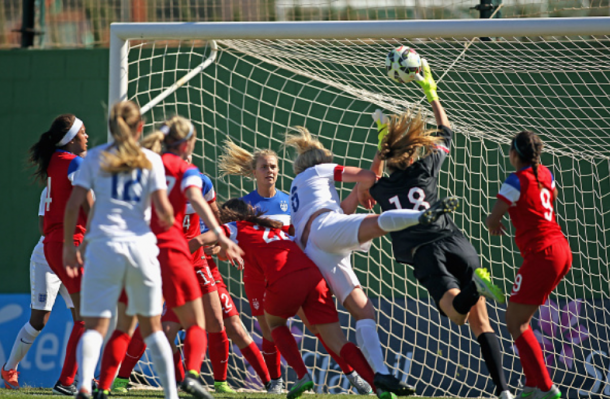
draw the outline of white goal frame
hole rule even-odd
[[[393,21],[333,21],[311,22],[239,22],[217,23],[212,22],[192,23],[112,23],[110,33],[109,78],[109,106],[119,101],[127,100],[128,84],[128,41],[164,39],[171,40],[190,39],[211,40],[234,39],[339,39],[377,38],[381,39],[435,37],[441,38],[462,37],[555,36],[610,35],[610,17],[578,17],[571,18],[484,19],[474,20],[415,20]]]

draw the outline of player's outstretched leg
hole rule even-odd
[[[419,223],[422,225],[427,225],[432,223],[438,219],[438,218],[446,213],[449,213],[455,211],[459,205],[459,201],[458,197],[451,196],[442,199],[433,204],[426,210],[422,214],[419,219]]]
[[[474,273],[474,280],[477,287],[479,294],[491,300],[497,301],[499,303],[505,303],[505,297],[504,293],[501,288],[496,285],[491,281],[491,277],[489,271],[484,268],[477,268]]]

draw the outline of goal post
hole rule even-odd
[[[277,187],[288,192],[292,178],[292,154],[282,149],[284,134],[291,126],[304,125],[332,150],[338,163],[368,168],[376,151],[376,136],[370,114],[378,107],[388,114],[420,109],[432,125],[434,119],[418,84],[397,85],[385,76],[384,56],[395,46],[406,44],[429,60],[455,135],[450,154],[439,176],[441,194],[459,195],[463,204],[453,218],[477,249],[483,266],[490,268],[494,281],[509,291],[522,260],[512,237],[491,237],[483,224],[502,182],[513,169],[507,159],[509,138],[522,129],[538,132],[545,143],[543,161],[554,173],[560,193],[555,208],[558,220],[570,242],[574,256],[574,267],[531,323],[543,350],[551,376],[567,397],[610,395],[610,276],[609,259],[610,191],[610,17],[525,19],[258,23],[118,23],[111,26],[109,104],[126,99],[135,100],[145,111],[147,131],[175,113],[191,118],[199,134],[194,163],[213,179],[219,201],[246,194],[255,187],[252,181],[240,177],[220,178],[216,163],[228,138],[247,148],[272,148],[278,152],[281,171]],[[369,254],[356,253],[352,259],[360,281],[378,310],[378,329],[388,364],[394,374],[416,386],[419,394],[427,396],[491,396],[494,390],[475,339],[467,326],[457,327],[440,316],[433,301],[416,281],[410,267],[393,261],[389,239],[376,239]],[[349,385],[332,360],[299,321],[291,323],[319,391],[345,392]],[[500,337],[506,374],[513,391],[518,387],[522,374],[518,356],[504,324],[505,307],[492,303],[487,306],[492,325]],[[222,263],[220,268],[248,331],[260,343],[260,332],[247,304],[239,272]],[[260,387],[235,346],[229,361],[229,383],[236,388]],[[149,385],[159,383],[145,358],[136,371]],[[339,306],[341,322],[349,339],[355,341],[353,319]],[[350,184],[338,187],[342,197],[350,191]],[[211,377],[207,360],[203,374],[207,382]],[[479,41],[477,37],[496,37],[495,42]],[[284,376],[294,382],[293,373]]]

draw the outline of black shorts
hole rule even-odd
[[[426,288],[431,296],[435,301],[441,315],[446,316],[439,306],[441,298],[449,289],[456,288],[461,290],[473,280],[474,272],[480,265],[479,256],[472,244],[462,235],[458,234],[424,245],[418,248],[413,258],[414,275],[420,284]]]

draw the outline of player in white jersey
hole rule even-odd
[[[292,237],[294,234],[294,227],[291,223],[290,210],[290,196],[275,187],[279,173],[278,157],[274,150],[268,149],[256,150],[252,153],[240,147],[231,141],[226,141],[224,147],[226,152],[220,157],[219,168],[225,175],[237,175],[249,178],[254,178],[256,182],[256,189],[242,198],[246,202],[265,213],[265,217],[282,222],[282,229]],[[244,287],[250,306],[252,314],[259,322],[263,336],[262,349],[271,378],[268,393],[281,393],[283,388],[283,381],[281,377],[281,355],[274,342],[271,333],[271,329],[265,317],[263,303],[266,286],[265,277],[256,273],[256,268],[245,267],[243,279]],[[339,366],[351,384],[359,394],[369,394],[372,390],[369,384],[343,359],[328,347],[316,327],[310,325],[302,309],[298,309],[298,315],[311,333],[317,337],[327,351]]]
[[[377,176],[373,172],[354,167],[345,167],[333,163],[333,154],[328,150],[303,127],[296,127],[297,134],[287,134],[285,145],[295,147],[298,154],[293,166],[296,176],[291,185],[291,197],[292,219],[296,231],[295,240],[319,268],[337,299],[356,320],[356,337],[359,346],[375,372],[375,385],[378,390],[391,392],[401,396],[415,394],[414,388],[392,376],[385,363],[380,341],[376,329],[374,306],[364,292],[351,265],[351,255],[354,250],[368,251],[372,239],[421,223],[427,225],[446,212],[452,211],[457,205],[457,198],[448,198],[439,201],[426,210],[420,211],[398,209],[385,212],[380,215],[364,214],[353,214],[359,203],[370,209],[374,204],[367,190],[375,183]],[[358,182],[350,195],[342,202],[339,197],[333,182]]]
[[[114,104],[108,123],[115,142],[93,148],[83,163],[66,208],[64,222],[64,236],[63,258],[68,275],[76,274],[83,262],[71,239],[74,231],[79,207],[89,189],[94,191],[96,199],[86,236],[85,267],[82,281],[81,310],[86,330],[79,343],[77,354],[80,375],[77,398],[89,398],[91,384],[105,335],[122,291],[126,292],[128,304],[119,304],[117,327],[110,340],[128,341],[135,328],[136,314],[144,340],[152,353],[153,363],[165,390],[165,398],[177,399],[171,348],[162,331],[160,319],[162,308],[161,275],[155,236],[151,231],[147,219],[152,199],[157,216],[169,228],[173,222],[173,211],[166,193],[165,171],[160,156],[142,148],[136,143],[143,129],[139,108],[135,103],[127,101]],[[112,354],[104,353],[102,365],[113,358]],[[95,398],[103,398],[109,393],[99,390]]]
[[[36,338],[47,323],[58,293],[63,297],[67,307],[73,311],[74,306],[67,290],[59,278],[50,268],[45,258],[43,246],[44,236],[41,236],[31,255],[30,264],[31,312],[29,321],[23,325],[16,338],[9,357],[1,370],[5,388],[10,389],[19,389],[17,368],[20,362],[26,355]],[[45,206],[45,201],[47,197],[47,188],[45,187],[41,194],[38,213],[39,220],[38,227],[42,235],[42,230]]]

